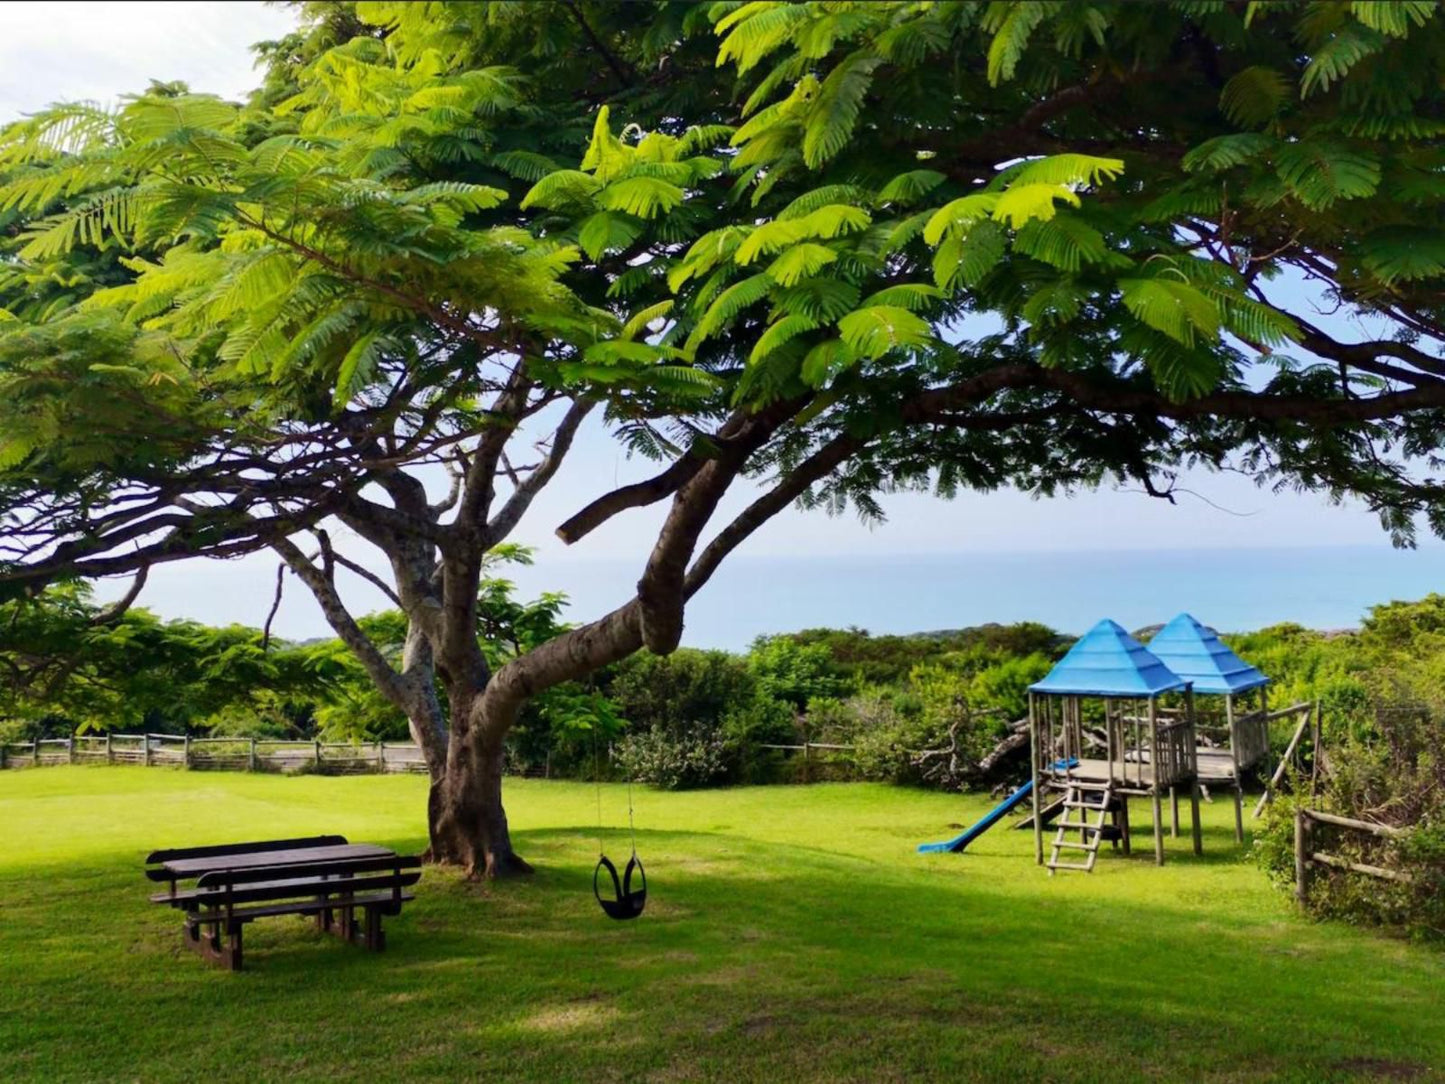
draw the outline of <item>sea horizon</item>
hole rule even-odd
[[[861,628],[875,634],[915,634],[988,624],[1038,621],[1066,634],[1078,634],[1105,616],[1133,630],[1160,623],[1184,610],[1223,632],[1240,632],[1288,622],[1326,631],[1357,628],[1373,605],[1420,598],[1445,588],[1445,545],[1400,551],[1385,544],[1150,550],[1145,549],[976,551],[815,556],[734,555],[688,605],[683,646],[741,650],[758,637],[819,627]],[[522,598],[554,590],[569,596],[565,617],[575,622],[591,619],[629,598],[639,569],[637,562],[607,559],[556,559],[548,556],[532,567],[510,567],[501,574],[515,581]]]

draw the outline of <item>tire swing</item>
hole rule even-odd
[[[602,790],[596,742],[595,728],[593,732],[594,756],[594,775],[597,794],[598,819],[599,859],[594,871],[593,884],[594,896],[608,918],[620,921],[634,919],[643,914],[647,897],[646,873],[637,853],[633,812],[632,779],[628,777],[628,820],[631,839],[631,853],[620,880],[616,866],[605,854],[603,838],[602,805]],[[603,883],[599,880],[604,871],[610,876],[612,890],[610,896],[603,894]],[[636,889],[632,888],[634,874],[641,884]]]

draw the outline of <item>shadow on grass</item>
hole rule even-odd
[[[731,835],[654,831],[637,833],[652,890],[646,915],[634,923],[611,923],[592,899],[595,827],[521,831],[518,848],[539,864],[534,878],[482,885],[445,870],[427,870],[416,902],[388,925],[389,950],[376,958],[286,918],[248,928],[248,971],[234,976],[211,970],[181,948],[175,912],[147,905],[135,855],[83,869],[60,866],[0,871],[6,915],[0,945],[0,1053],[17,1078],[273,1079],[324,1075],[447,1079],[501,1075],[509,1079],[1019,1079],[1373,1078],[1381,1069],[1422,1076],[1442,1063],[1445,1033],[1440,959],[1355,935],[1283,919],[1099,894],[1103,879],[1037,877],[1037,891],[999,893],[984,861],[951,855],[952,866],[905,856],[873,859]],[[1199,865],[1240,860],[1231,832],[1210,831],[1203,860],[1170,849],[1170,863]],[[1128,865],[1152,863],[1152,847],[1137,847]],[[382,841],[415,851],[424,841],[404,836]]]

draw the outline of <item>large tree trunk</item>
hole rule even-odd
[[[513,849],[502,797],[505,726],[487,716],[489,706],[479,694],[464,706],[453,700],[453,720],[466,719],[467,724],[453,726],[444,771],[433,779],[427,807],[432,861],[460,866],[471,876],[493,878],[532,872],[530,867]]]

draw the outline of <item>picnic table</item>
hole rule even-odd
[[[420,879],[420,857],[399,855],[390,848],[367,843],[351,844],[343,836],[329,835],[154,851],[146,859],[148,879],[168,885],[166,891],[150,896],[153,903],[175,907],[184,912],[183,943],[209,960],[233,970],[242,969],[244,925],[257,919],[287,915],[314,916],[319,929],[378,952],[385,948],[382,916],[400,914],[401,906],[415,897],[405,891]]]

